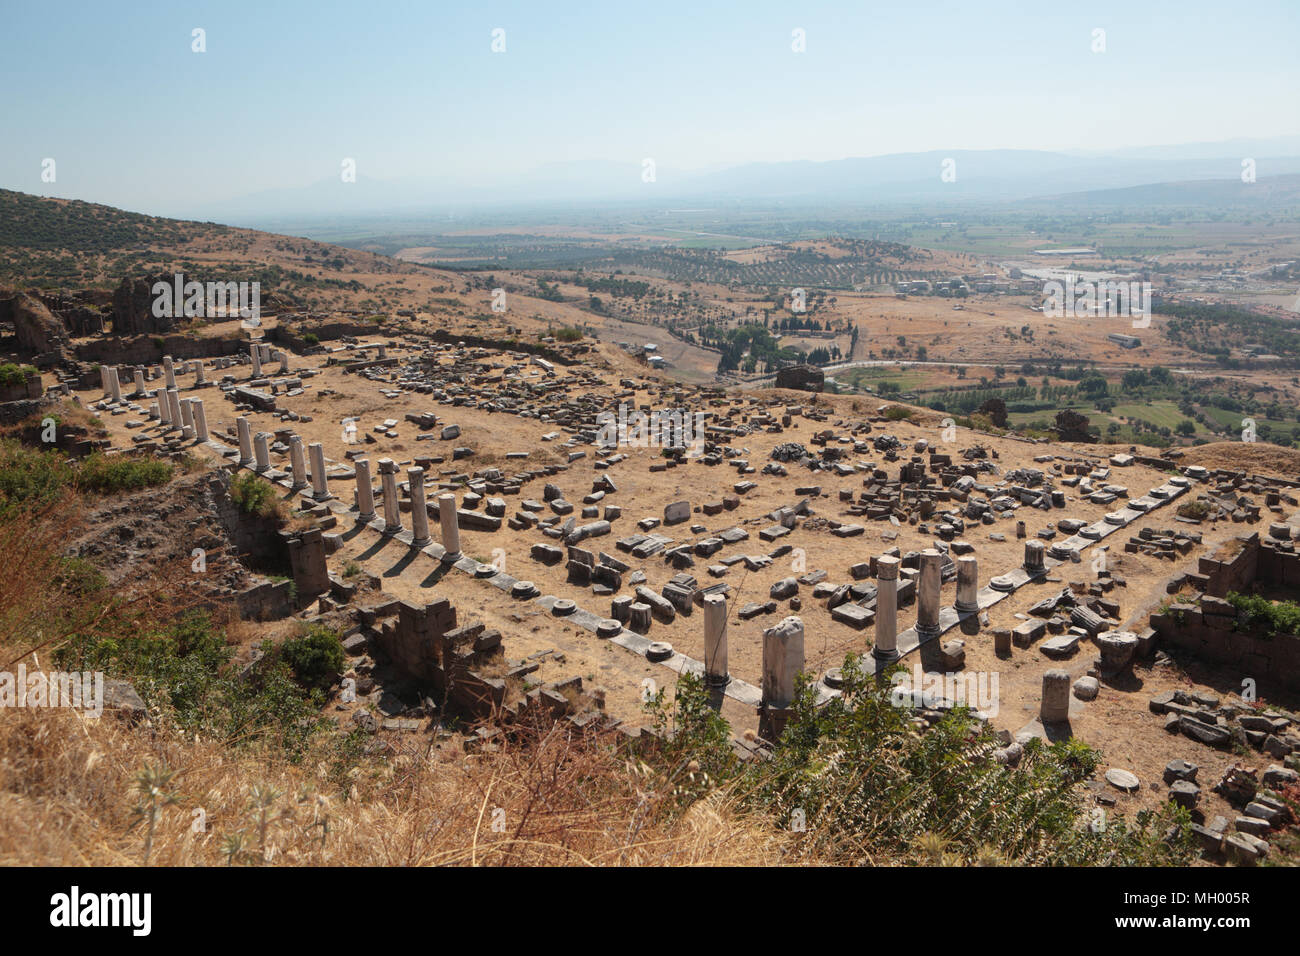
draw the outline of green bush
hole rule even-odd
[[[307,332],[303,334],[302,338],[305,343],[312,346],[319,344],[320,340],[316,334],[311,332]]]
[[[17,441],[11,439],[0,442],[0,514],[9,514],[21,510],[38,510],[58,499],[73,480],[73,471],[62,455],[52,451],[39,451],[27,448]]]
[[[103,493],[120,493],[164,484],[171,480],[175,469],[170,463],[147,457],[125,456],[109,456],[96,452],[88,456],[77,466],[75,484],[81,490]]]
[[[818,707],[814,687],[803,680],[783,734],[770,759],[740,763],[730,759],[725,721],[709,706],[707,689],[697,680],[678,680],[675,735],[656,756],[667,784],[679,790],[699,786],[701,776],[737,795],[745,809],[761,812],[796,833],[800,847],[814,857],[850,863],[877,861],[909,863],[1051,865],[1186,865],[1194,856],[1188,811],[1168,805],[1157,812],[1141,811],[1130,820],[1111,812],[1100,826],[1086,816],[1092,804],[1083,784],[1099,770],[1101,754],[1078,741],[1029,741],[1015,768],[992,758],[999,743],[993,729],[959,706],[920,733],[913,726],[914,712],[891,701],[892,687],[863,672],[852,655],[843,665],[841,695]],[[650,706],[663,709],[662,695]]]
[[[304,686],[294,679],[292,668],[279,655],[269,654],[242,670],[234,666],[232,648],[205,612],[196,612],[165,624],[142,628],[138,634],[126,639],[105,638],[91,634],[76,634],[55,656],[63,669],[99,671],[130,681],[152,712],[187,734],[202,734],[238,747],[266,740],[281,746],[291,757],[301,754],[312,737],[329,723],[318,714],[325,701],[319,689]]]
[[[231,482],[229,492],[231,497],[245,513],[268,517],[278,509],[275,487],[268,482],[252,472],[241,472]]]
[[[280,653],[283,659],[290,667],[298,681],[308,687],[328,687],[343,670],[344,652],[338,633],[332,629],[316,624],[306,625],[303,634],[287,640],[280,646]]]
[[[8,363],[0,364],[0,385],[15,385],[22,384],[28,375],[35,373],[36,369],[31,366]]]
[[[1230,592],[1226,599],[1244,616],[1245,622],[1251,629],[1260,630],[1272,637],[1281,634],[1290,635],[1300,635],[1300,604],[1288,601],[1273,602],[1261,596],[1240,594],[1236,592]]]
[[[583,333],[578,328],[566,326],[554,331],[553,335],[557,341],[564,342],[574,342],[583,339]]]
[[[901,406],[894,406],[887,409],[884,414],[885,418],[890,421],[898,421],[906,419],[910,419],[913,414],[913,410],[909,408]]]

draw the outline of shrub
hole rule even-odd
[[[22,384],[28,375],[37,372],[34,368],[30,366],[11,363],[0,364],[0,385],[15,385]]]
[[[910,419],[913,414],[913,410],[903,406],[894,406],[887,409],[884,414],[886,420],[895,421]]]
[[[344,652],[340,639],[336,631],[318,624],[309,624],[299,636],[286,640],[279,649],[283,659],[290,667],[298,681],[308,687],[328,687],[343,670]]]
[[[96,452],[84,459],[76,469],[75,485],[82,490],[103,493],[117,493],[137,490],[166,483],[172,478],[174,469],[171,464],[151,458],[131,456],[109,456]]]
[[[297,683],[289,664],[276,655],[267,655],[241,672],[232,665],[233,653],[224,635],[205,612],[197,612],[114,639],[92,634],[75,635],[55,656],[63,669],[100,671],[130,681],[152,711],[184,732],[218,738],[235,747],[266,739],[282,746],[291,757],[300,754],[311,737],[324,726],[318,712],[324,701],[320,691]]]
[[[302,338],[305,343],[309,345],[317,345],[320,341],[319,336],[311,332],[307,332],[303,334]]]
[[[1275,636],[1281,634],[1300,635],[1300,604],[1288,601],[1273,602],[1261,596],[1240,594],[1236,592],[1230,592],[1226,598],[1244,616],[1245,622],[1250,628],[1260,630],[1270,636]]]
[[[276,513],[279,507],[275,487],[259,476],[251,472],[241,472],[231,481],[229,494],[243,512],[266,518]]]
[[[706,771],[720,784],[731,783],[745,807],[768,814],[778,826],[800,834],[800,850],[813,858],[847,863],[868,860],[948,864],[995,863],[1026,865],[1185,865],[1194,855],[1187,810],[1171,807],[1136,813],[1132,822],[1112,814],[1103,829],[1087,826],[1084,783],[1099,769],[1101,754],[1074,739],[1053,744],[1030,740],[1016,768],[999,763],[991,754],[999,744],[995,732],[964,707],[956,707],[922,733],[914,731],[911,710],[894,705],[890,686],[863,672],[852,655],[843,664],[841,696],[818,707],[814,686],[803,680],[780,741],[771,758],[738,767],[727,761],[725,722],[707,706],[707,691],[698,680],[678,680],[676,737],[663,747],[672,784],[681,790]],[[712,742],[713,760],[699,752]],[[691,758],[685,773],[679,765],[683,756]]]
[[[574,342],[582,339],[583,333],[577,328],[567,326],[556,330],[553,334],[556,340],[562,342]]]
[[[0,515],[28,509],[34,511],[52,503],[63,494],[64,490],[73,480],[73,471],[61,455],[51,451],[39,451],[27,448],[17,441],[11,439],[0,442]]]

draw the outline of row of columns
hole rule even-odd
[[[249,419],[241,416],[236,422],[239,446],[238,464],[260,473],[270,469],[270,432],[259,432],[253,436]],[[425,469],[415,466],[407,471],[412,508],[413,544],[423,548],[432,542],[425,485]],[[397,465],[392,459],[384,458],[378,462],[384,500],[384,534],[394,534],[402,530]],[[456,498],[453,493],[438,495],[440,525],[446,557],[453,560],[460,557],[460,546]],[[366,523],[375,519],[375,503],[369,459],[354,460],[356,474],[358,519]],[[308,445],[311,462],[310,475],[314,498],[319,501],[330,499],[323,446],[320,442]],[[302,438],[294,434],[289,441],[294,490],[307,486]],[[202,427],[206,435],[206,418]]]
[[[123,399],[121,376],[117,366],[100,365],[101,381],[103,393],[115,403],[121,403]],[[164,380],[163,388],[155,394],[161,396],[165,391],[177,388],[175,364],[171,356],[164,356],[161,367]],[[138,397],[144,397],[148,394],[144,367],[136,366],[133,371],[134,394]],[[195,375],[194,386],[202,386],[207,384],[204,364],[200,359],[185,364]],[[283,364],[287,369],[287,357],[282,353],[276,353],[281,355]]]
[[[158,390],[157,401],[150,406],[149,417],[158,419],[165,427],[164,431],[180,430],[184,439],[205,442],[209,440],[209,433],[204,402],[198,399],[180,398],[177,389]],[[249,458],[240,462],[246,464]]]
[[[793,698],[795,676],[803,667],[803,625],[798,617],[790,617],[763,632],[763,704],[776,709],[788,707]],[[900,657],[897,647],[897,592],[901,560],[887,554],[877,559],[877,597],[873,656],[881,663],[891,663]],[[704,600],[704,670],[706,682],[715,686],[727,683],[727,603],[723,595],[705,595]],[[921,553],[918,580],[918,631],[938,633],[940,625],[942,554],[934,548]],[[961,615],[978,611],[978,562],[972,555],[957,558],[957,593],[956,608]]]
[[[411,501],[413,545],[423,548],[432,542],[429,527],[429,516],[425,485],[425,469],[415,466],[407,470],[408,488]],[[395,534],[403,530],[398,485],[398,466],[392,459],[384,458],[378,461],[384,508],[384,534]],[[446,560],[454,560],[461,557],[456,498],[451,492],[438,495],[439,521]],[[356,501],[359,522],[368,523],[376,519],[375,500],[369,459],[354,459],[357,486]]]
[[[273,350],[269,344],[260,342],[252,342],[250,346],[250,356],[252,363],[252,378],[260,378],[263,373],[262,363],[277,360],[280,364],[280,373],[287,373],[290,369],[289,354],[282,350]]]

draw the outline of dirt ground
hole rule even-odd
[[[681,542],[706,536],[689,530],[696,523],[711,533],[738,526],[751,538],[698,561],[691,571],[702,585],[714,583],[705,568],[730,554],[765,554],[786,543],[796,550],[754,573],[737,563],[721,580],[730,584],[728,643],[732,675],[756,685],[761,682],[761,630],[796,612],[805,623],[805,670],[818,674],[871,647],[872,627],[859,632],[833,621],[810,587],[800,586],[798,613],[783,600],[775,613],[741,622],[735,612],[747,602],[765,602],[773,582],[820,568],[834,584],[850,582],[849,567],[897,545],[904,552],[931,547],[935,539],[915,526],[848,516],[836,493],[842,488],[857,494],[864,483],[861,473],[841,478],[792,466],[787,477],[758,474],[776,444],[810,441],[827,428],[842,436],[874,409],[874,400],[822,397],[819,406],[832,412],[827,423],[799,417],[779,433],[759,431],[734,441],[757,472],[743,476],[727,463],[710,467],[697,461],[653,474],[648,466],[662,460],[659,448],[622,448],[629,458],[606,470],[596,470],[591,451],[557,476],[529,481],[517,499],[507,498],[508,516],[525,497],[541,500],[543,483],[555,483],[576,507],[605,474],[619,488],[602,502],[623,508],[610,536],[586,541],[583,547],[607,551],[646,573],[646,585],[657,592],[676,572],[659,556],[640,562],[613,547],[617,539],[634,533],[641,517],[662,518],[665,504],[686,499],[694,506],[691,522],[655,530]],[[279,407],[313,419],[289,424],[268,413],[250,413],[253,432],[290,428],[308,443],[320,441],[331,463],[344,463],[346,451],[359,448],[371,461],[390,456],[404,468],[416,457],[443,456],[432,477],[452,489],[451,476],[494,465],[509,474],[525,466],[505,458],[508,451],[531,452],[529,463],[564,460],[560,443],[541,440],[556,425],[515,415],[445,405],[417,392],[386,399],[379,384],[313,358],[294,357],[294,369],[317,367],[321,374],[303,379],[304,394],[280,400]],[[609,710],[633,725],[646,719],[640,703],[645,677],[670,687],[673,672],[457,571],[446,571],[435,561],[373,531],[342,528],[345,545],[329,559],[335,573],[353,561],[382,579],[385,592],[420,603],[446,596],[456,606],[460,623],[478,620],[503,632],[507,657],[541,661],[535,680],[547,681],[580,674],[588,686],[605,689]],[[1105,764],[1136,772],[1144,787],[1133,797],[1107,787],[1122,808],[1153,806],[1163,799],[1162,768],[1171,758],[1182,757],[1201,765],[1202,805],[1207,817],[1231,812],[1209,788],[1237,757],[1167,733],[1146,702],[1157,692],[1178,687],[1228,693],[1238,678],[1188,664],[1140,665],[1126,684],[1108,686],[1071,721],[1073,734],[1105,752]],[[1095,655],[1086,644],[1067,662],[1050,661],[1037,648],[1015,649],[1009,661],[993,655],[992,629],[1018,624],[1033,603],[1072,580],[1094,580],[1086,552],[1083,564],[1061,566],[1043,583],[1027,586],[990,610],[988,625],[970,634],[948,633],[966,640],[966,673],[998,674],[1000,703],[992,724],[1016,733],[1038,714],[1043,671],[1063,666],[1082,677]],[[1109,593],[1134,628],[1165,598],[1164,584],[1176,568],[1194,567],[1196,557],[1255,527],[1231,523],[1199,525],[1205,543],[1174,563],[1122,553],[1122,542],[1142,528],[1174,528],[1173,508],[1163,506],[1110,539],[1109,569],[1127,583]],[[1027,442],[957,430],[949,443],[931,413],[918,413],[916,422],[874,422],[868,437],[889,433],[903,441],[905,461],[918,438],[954,456],[977,443],[996,456],[1000,476],[1019,466],[1051,471],[1051,459],[1105,461],[1097,447]],[[611,600],[568,583],[563,565],[548,567],[529,558],[531,544],[552,541],[538,532],[503,529],[493,533],[461,529],[462,551],[485,562],[503,548],[505,572],[605,617]],[[1083,502],[1075,489],[1065,488],[1067,507],[1050,513],[1026,508],[991,526],[970,523],[962,536],[977,548],[981,583],[1022,563],[1024,542],[1016,538],[1015,520],[1024,520],[1029,538],[1063,517],[1095,521],[1117,506]],[[798,487],[821,486],[811,502],[812,516],[866,526],[858,537],[838,538],[812,520],[771,544],[757,534],[774,523],[768,513],[799,501]],[[698,611],[667,624],[656,621],[648,635],[695,659],[703,658],[703,614]],[[622,401],[662,409],[690,389],[637,375],[638,388]],[[768,392],[727,396],[745,414],[811,403],[812,395]],[[233,445],[235,410],[216,389],[205,389],[208,422],[214,436]],[[1167,473],[1138,465],[1112,469],[1108,482],[1126,486],[1133,498],[1166,481]],[[454,441],[417,440],[418,428],[403,419],[406,412],[435,412],[439,424],[458,423],[463,431]],[[610,396],[634,369],[616,349],[582,367],[605,380]],[[757,483],[735,510],[708,517],[699,510],[704,502],[718,500],[743,478]],[[737,732],[757,728],[754,710],[729,699],[722,710]],[[887,464],[880,453],[855,454],[849,444],[846,461],[877,465],[896,477],[899,463]],[[129,415],[103,417],[118,445],[142,431],[125,428]],[[342,420],[357,415],[362,446],[344,444]],[[423,345],[387,339],[390,355],[414,356]],[[350,503],[355,485],[337,479],[330,490]],[[398,420],[395,438],[376,433],[373,426],[389,418]],[[451,446],[472,447],[476,456],[452,462]],[[914,623],[915,605],[899,610],[900,630]],[[943,604],[952,604],[954,584],[944,585]],[[524,374],[539,381],[543,371],[531,365]],[[250,374],[245,366],[232,370],[239,381]],[[1252,755],[1244,762],[1262,767],[1269,763]],[[574,383],[574,396],[592,387]],[[726,412],[704,403],[699,411]]]

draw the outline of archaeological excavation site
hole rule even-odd
[[[601,915],[674,907],[713,929],[719,876],[766,910],[774,899],[858,916],[865,891],[877,946],[939,927],[937,908],[1026,940],[1161,928],[1227,935],[1261,927],[1294,937],[1285,871],[1300,866],[1300,137],[1294,132],[1300,11],[1266,0],[1243,14],[1197,0],[1167,9],[929,4],[576,4],[112,4],[57,0],[7,12],[0,69],[25,82],[2,101],[15,137],[0,149],[0,857],[14,925],[97,944],[112,935],[189,945],[217,906],[226,931],[291,945],[356,948],[375,936],[368,913],[515,910],[540,919],[622,890]]]
[[[1258,864],[1293,852],[1300,728],[1287,705],[1300,691],[1300,638],[1280,611],[1300,588],[1300,479],[1177,452],[1049,440],[965,425],[920,407],[812,390],[725,388],[670,380],[612,346],[503,329],[504,335],[286,312],[258,327],[235,318],[192,338],[119,295],[89,337],[67,327],[86,307],[20,293],[2,303],[21,340],[44,328],[51,346],[1,413],[8,429],[5,498],[12,547],[41,542],[51,594],[8,600],[32,653],[76,674],[102,668],[107,683],[100,731],[138,752],[216,745],[228,733],[231,759],[254,761],[249,786],[311,800],[316,822],[370,801],[395,801],[431,861],[461,862],[467,815],[484,799],[491,813],[474,850],[487,862],[555,862],[515,834],[564,846],[588,819],[629,814],[629,760],[652,779],[668,862],[701,862],[711,850],[682,831],[704,825],[747,862],[847,862],[840,827],[904,862]],[[230,798],[195,796],[213,831],[158,841],[156,862],[322,862],[336,849],[286,825],[277,843],[230,849],[242,815]],[[832,752],[864,761],[851,779],[798,779]],[[1047,775],[1070,825],[1045,824],[1029,794]],[[538,762],[576,775],[530,795],[528,766]],[[934,806],[886,825],[877,815],[899,797]],[[818,821],[852,791],[883,805]],[[938,757],[960,762],[921,785],[910,779]],[[122,863],[140,852],[132,838],[101,852]],[[130,770],[165,780],[171,765],[159,757]],[[958,812],[984,817],[970,832],[947,832]],[[547,810],[511,824],[531,795]],[[661,862],[642,850],[617,847],[635,863]],[[603,794],[594,806],[577,799],[589,785]],[[509,783],[483,793],[485,772]],[[292,689],[293,705],[262,699]]]

